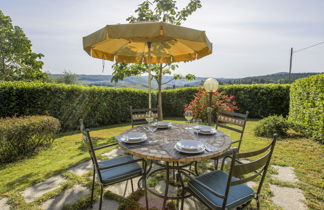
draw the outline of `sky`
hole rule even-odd
[[[207,36],[213,44],[213,54],[198,60],[186,63],[180,63],[176,73],[186,74],[191,73],[197,76],[221,78],[237,78],[283,72],[288,72],[289,64],[290,48],[293,47],[296,51],[310,45],[324,41],[324,0],[206,0],[202,0],[202,7],[189,17],[183,26],[206,31]],[[67,71],[79,74],[112,74],[111,61],[105,61],[105,71],[102,70],[102,61],[91,57],[83,50],[81,38],[109,24],[127,23],[126,18],[133,14],[138,5],[142,0],[30,0],[0,0],[0,9],[6,15],[11,17],[13,24],[22,27],[28,37],[32,42],[34,52],[45,54],[43,71],[54,73],[60,73]],[[294,53],[292,71],[296,73],[305,72],[324,72],[324,43],[315,47]],[[177,4],[178,8],[184,7],[189,0],[179,0]]]

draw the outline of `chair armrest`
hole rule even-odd
[[[127,162],[113,165],[105,167],[99,167],[99,170],[104,170],[109,169],[120,166],[129,164],[141,161],[142,161],[143,163],[144,159],[135,159],[137,160],[132,160]]]
[[[221,170],[223,170],[224,166],[225,160],[228,158],[232,159],[232,156],[228,156],[230,155],[226,156],[225,156],[222,161]],[[237,159],[234,161],[240,164],[242,164],[244,163]]]
[[[187,177],[194,182],[195,182],[207,190],[214,195],[221,198],[225,198],[225,196],[223,195],[221,195],[216,192],[212,189],[198,180],[194,178],[182,171],[180,171],[180,177],[182,173],[184,175]]]
[[[233,141],[231,144],[239,143],[241,140],[235,140],[237,141]]]
[[[114,143],[112,144],[111,144],[99,147],[95,148],[94,149],[94,150],[98,150],[109,147],[113,146],[118,145],[118,143]]]

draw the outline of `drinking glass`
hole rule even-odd
[[[193,123],[197,125],[201,125],[202,124],[202,120],[199,118],[194,118],[193,121]]]
[[[153,119],[152,123],[148,126],[150,132],[152,132],[152,133],[156,131],[158,127],[157,123],[157,119]]]
[[[153,122],[154,118],[153,112],[152,111],[148,111],[147,113],[146,111],[145,118],[149,125]]]
[[[191,110],[187,110],[186,112],[185,110],[184,116],[188,123],[189,124],[193,117],[193,112]],[[189,125],[186,129],[190,129]]]

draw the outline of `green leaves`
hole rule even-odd
[[[290,126],[289,123],[284,117],[280,116],[277,116],[273,115],[275,116],[270,116],[263,119],[259,121],[257,125],[254,129],[254,132],[256,136],[267,137],[272,138],[275,133],[278,134],[279,137],[282,138],[287,136],[287,132]]]
[[[34,53],[31,49],[32,45],[30,40],[26,36],[22,29],[18,26],[13,26],[10,17],[3,14],[0,9],[0,80],[10,81],[13,80],[23,80],[27,81],[38,80],[46,80],[48,76],[47,74],[41,71],[43,63],[40,59],[45,56],[40,53]]]
[[[290,97],[291,98],[290,105],[289,116],[289,120],[301,125],[299,131],[307,135],[312,137],[316,140],[323,144],[324,142],[324,74],[320,74],[296,80],[291,86]]]
[[[55,136],[60,130],[60,125],[59,121],[55,118],[48,116],[30,116],[18,118],[15,117],[11,118],[5,118],[0,120],[0,162],[10,162],[19,158],[20,157],[25,156],[33,152],[40,147],[49,145],[53,140]]]
[[[247,111],[251,113],[248,115],[252,118],[262,118],[271,115],[280,115],[287,116],[289,109],[289,85],[269,84],[259,84],[257,85],[221,85],[218,91],[228,95],[235,95],[235,100],[237,105],[240,109],[239,112],[244,113]],[[190,87],[186,88],[179,88],[171,90],[162,90],[163,102],[163,106],[164,112],[166,116],[179,117],[183,117],[183,105],[187,104],[194,99],[195,94],[197,91],[197,87]]]
[[[69,71],[64,71],[63,75],[62,75],[55,79],[56,84],[57,83],[72,84],[77,84],[78,82],[78,75],[75,74]]]

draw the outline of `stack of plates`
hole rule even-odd
[[[147,140],[147,137],[145,133],[135,132],[130,132],[128,133],[121,138],[121,142],[122,141],[125,143],[138,143],[143,142]]]
[[[201,142],[197,140],[179,140],[175,145],[175,149],[180,152],[185,153],[193,154],[200,153],[204,152],[205,148],[204,144]]]
[[[166,121],[158,121],[156,124],[157,128],[162,128],[160,129],[169,128],[171,127],[171,123]]]
[[[215,128],[209,126],[205,126],[199,125],[200,126],[195,126],[194,128],[198,133],[208,135],[215,134],[217,132]]]

